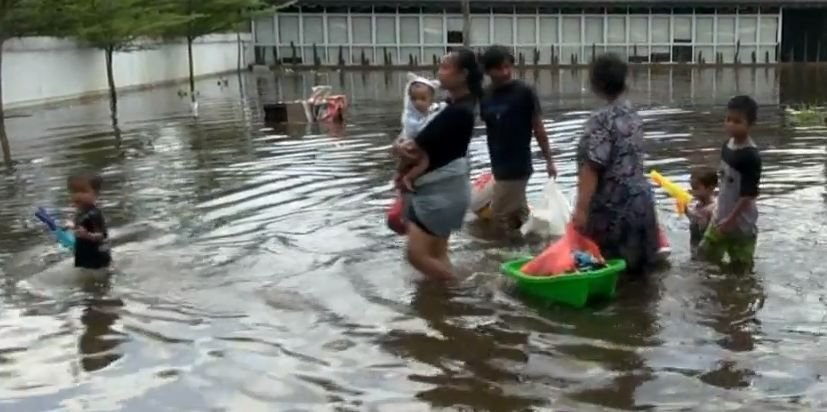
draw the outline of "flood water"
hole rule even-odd
[[[812,102],[827,85],[764,68],[679,71],[636,71],[631,94],[646,121],[648,165],[686,185],[690,166],[715,165],[722,140],[723,105],[734,93],[752,94],[762,106],[754,135],[765,156],[756,273],[738,276],[689,260],[688,223],[673,212],[673,202],[659,192],[659,211],[673,244],[672,267],[641,282],[625,284],[614,302],[582,310],[537,305],[516,296],[497,274],[500,261],[515,254],[538,251],[543,245],[493,240],[472,223],[451,242],[454,259],[463,275],[455,286],[424,283],[402,260],[403,241],[384,227],[384,210],[392,200],[389,185],[394,163],[387,152],[398,126],[404,73],[297,75],[245,74],[243,94],[233,76],[226,85],[213,79],[201,81],[200,119],[189,117],[189,104],[171,87],[127,94],[121,99],[122,140],[115,140],[105,99],[40,108],[7,121],[15,166],[0,177],[0,411],[226,411],[613,410],[781,411],[827,409],[825,318],[827,314],[826,220],[827,128],[790,125],[779,103]],[[38,205],[69,213],[65,177],[78,168],[101,171],[106,183],[101,203],[109,219],[115,245],[116,275],[108,283],[77,273],[31,215]],[[583,71],[524,72],[525,79],[538,86],[557,156],[561,183],[570,197],[575,181],[574,146],[594,100],[588,95]],[[313,83],[330,83],[350,96],[352,107],[345,128],[267,128],[260,112],[262,103],[304,95]],[[475,173],[489,167],[484,137],[470,147]],[[530,183],[531,197],[535,201],[545,178],[537,174]]]

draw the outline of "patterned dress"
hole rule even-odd
[[[625,101],[615,101],[593,112],[586,124],[584,133],[579,142],[577,153],[578,167],[589,164],[598,171],[598,183],[590,205],[586,234],[597,242],[606,258],[622,258],[626,260],[629,274],[643,274],[657,259],[658,231],[654,200],[652,190],[644,171],[642,143],[643,139],[643,122],[634,109]]]

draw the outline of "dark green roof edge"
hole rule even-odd
[[[471,0],[471,6],[516,6],[569,7],[621,7],[630,6],[639,7],[643,6],[656,7],[722,7],[745,6],[766,6],[775,7],[779,6],[800,8],[805,7],[827,7],[827,0],[754,0],[750,1],[734,0],[619,0],[566,0],[562,1],[550,0]],[[389,0],[385,1],[373,0],[351,0],[344,2],[340,0],[299,0],[296,5],[341,6],[436,6],[443,5],[456,7],[460,4],[460,0]]]

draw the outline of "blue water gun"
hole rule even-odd
[[[45,224],[52,235],[56,239],[59,244],[65,248],[73,251],[75,246],[75,238],[73,233],[60,227],[44,208],[40,207],[35,213],[35,217]]]

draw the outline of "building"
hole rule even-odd
[[[827,1],[779,0],[728,1],[717,0],[538,1],[523,0],[501,1],[471,1],[467,30],[461,1],[434,0],[414,1],[402,0],[386,1],[351,0],[345,3],[332,0],[299,0],[293,7],[254,20],[254,39],[257,64],[408,66],[431,65],[450,48],[468,44],[477,50],[493,44],[510,45],[521,63],[541,65],[575,65],[588,63],[593,56],[608,51],[637,63],[736,64],[773,64],[778,62],[827,60],[827,31],[821,29],[827,22]]]

